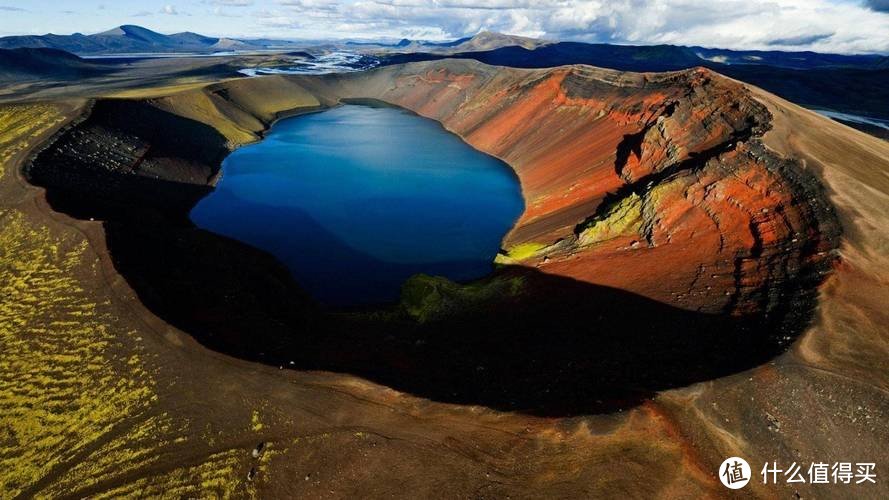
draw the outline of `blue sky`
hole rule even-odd
[[[123,24],[137,24],[165,33],[192,31],[213,36],[293,38],[300,39],[369,38],[401,38],[450,39],[488,30],[552,39],[641,44],[668,43],[742,49],[815,50],[825,52],[854,53],[868,52],[889,53],[889,0],[449,0],[117,0],[34,0],[22,1],[0,0],[0,35],[58,33],[95,33]]]

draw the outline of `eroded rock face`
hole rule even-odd
[[[392,84],[374,96],[438,120],[479,149],[502,158],[512,165],[521,179],[527,209],[505,240],[503,261],[537,267],[544,272],[631,291],[684,308],[710,312],[765,312],[789,307],[795,280],[821,281],[819,276],[828,266],[840,230],[815,180],[798,165],[781,161],[761,145],[758,138],[769,128],[770,115],[741,85],[704,69],[664,74],[626,74],[586,67],[569,67],[537,71],[498,69],[452,62],[398,69]],[[338,92],[361,93],[356,87],[333,76]]]

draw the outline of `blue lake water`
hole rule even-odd
[[[268,251],[286,264],[300,285],[322,303],[337,306],[361,305],[397,300],[402,283],[413,274],[425,273],[462,281],[477,278],[489,273],[502,239],[524,208],[518,180],[507,164],[471,148],[458,137],[444,130],[438,123],[397,108],[346,105],[328,111],[280,120],[263,141],[238,149],[222,163],[223,176],[214,191],[198,203],[189,215],[198,226]]]

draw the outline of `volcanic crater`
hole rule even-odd
[[[819,183],[799,162],[778,157],[759,141],[773,117],[741,84],[704,69],[658,74],[624,73],[582,66],[535,70],[500,68],[469,61],[446,60],[389,67],[353,74],[237,79],[156,99],[97,99],[80,120],[60,132],[24,168],[29,181],[44,188],[51,207],[76,218],[101,220],[115,267],[151,311],[209,347],[234,356],[290,368],[347,372],[434,400],[553,416],[606,412],[635,405],[657,392],[742,371],[763,363],[784,351],[808,324],[817,301],[817,289],[834,263],[841,227]],[[471,145],[510,164],[521,182],[526,209],[504,240],[495,272],[481,280],[463,284],[421,274],[405,282],[400,303],[371,310],[330,310],[317,304],[272,255],[197,227],[187,218],[192,207],[212,190],[223,158],[235,148],[259,140],[276,119],[368,99],[398,106],[437,121]]]

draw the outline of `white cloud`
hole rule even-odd
[[[212,0],[209,2],[213,5],[225,7],[245,7],[250,6],[254,4],[253,0]]]
[[[323,0],[277,0],[258,18],[256,30],[275,28],[280,36],[339,37],[414,37],[424,34],[431,38],[455,38],[489,30],[521,35],[579,41],[643,44],[665,43],[729,48],[762,49],[814,50],[832,52],[889,52],[889,13],[877,12],[864,3],[834,0],[621,0],[357,0],[350,2]],[[878,7],[884,0],[870,0],[871,7]]]
[[[178,15],[179,13],[174,5],[168,5],[170,4],[163,6],[159,13],[170,15]]]

